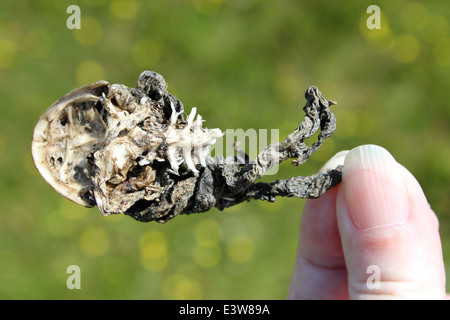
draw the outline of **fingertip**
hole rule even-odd
[[[349,288],[352,297],[359,298],[415,297],[420,298],[441,297],[445,289],[445,271],[443,267],[442,250],[434,216],[420,186],[411,173],[398,163],[386,149],[374,145],[367,145],[353,149],[346,156],[343,172],[343,179],[337,195],[336,204],[337,218],[349,279]],[[371,275],[367,270],[375,265],[380,272],[378,279],[380,286],[376,288],[369,286],[368,282]]]

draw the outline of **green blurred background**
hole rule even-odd
[[[450,32],[450,6],[447,1],[350,1],[178,0],[156,1],[95,0],[77,1],[0,1],[0,80],[1,96],[0,119],[0,299],[285,299],[296,255],[298,230],[304,199],[279,199],[275,203],[249,202],[224,211],[212,210],[208,213],[178,217],[166,224],[140,223],[126,216],[102,217],[98,210],[80,207],[61,197],[40,177],[31,160],[30,145],[34,124],[49,105],[72,89],[101,79],[134,87],[138,76],[144,70],[155,70],[166,78],[170,91],[183,101],[187,112],[195,105],[210,128],[280,129],[280,139],[293,130],[303,118],[304,92],[309,85],[317,85],[326,98],[339,101],[335,111],[338,121],[337,131],[302,168],[282,164],[276,178],[313,174],[336,152],[369,143],[382,145],[417,177],[439,219],[445,259],[450,266],[450,146],[449,142]],[[370,30],[366,27],[367,7],[375,3],[381,7],[381,30]],[[73,264],[81,267],[81,291],[66,288],[67,267]],[[66,8],[73,3],[81,8],[81,30],[68,30]]]

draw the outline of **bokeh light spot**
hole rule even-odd
[[[225,241],[229,241],[232,237],[239,234],[243,234],[247,232],[246,226],[242,223],[242,219],[237,219],[233,217],[228,217],[221,222],[220,226],[222,239]]]
[[[439,39],[444,37],[448,34],[449,26],[447,21],[444,16],[438,15],[428,15],[424,24],[424,27],[421,31],[421,38],[430,43],[436,42]]]
[[[199,12],[207,15],[214,14],[220,7],[224,1],[225,0],[193,0],[193,4],[195,9]]]
[[[63,216],[69,220],[80,220],[86,217],[91,211],[89,208],[86,208],[67,200],[68,199],[62,198],[60,201],[59,209],[62,215]]]
[[[79,64],[76,70],[76,77],[78,85],[82,86],[91,83],[95,82],[106,78],[104,69],[100,63],[91,60],[87,60]]]
[[[100,256],[105,254],[109,248],[110,240],[109,236],[105,229],[100,227],[89,227],[85,230],[84,230],[80,237],[80,242],[81,250],[86,254],[90,256]]]
[[[402,34],[397,37],[395,45],[392,52],[394,59],[400,62],[405,63],[409,63],[414,61],[418,57],[420,50],[420,44],[416,37],[410,34]]]
[[[139,11],[139,6],[138,2],[131,0],[119,0],[112,2],[110,9],[111,14],[114,19],[127,20],[131,20],[135,19]]]
[[[83,0],[83,4],[88,5],[86,6],[96,7],[100,7],[104,5],[105,5],[108,0]]]
[[[250,261],[252,259],[254,251],[254,244],[251,238],[246,235],[234,235],[227,243],[227,253],[231,260],[238,263],[242,263]]]
[[[203,298],[203,290],[199,282],[195,280],[178,273],[173,274],[164,279],[162,289],[164,295],[167,299],[178,300],[197,300]]]
[[[140,256],[142,265],[147,269],[151,271],[159,271],[163,270],[166,266],[168,262],[169,258],[168,249],[168,245],[166,237],[164,233],[160,231],[156,230],[150,230],[141,236],[139,244],[140,252]]]
[[[78,43],[84,46],[92,46],[98,43],[101,38],[103,33],[103,29],[101,25],[95,18],[82,16],[81,21],[81,29],[76,29],[72,31],[75,38]]]
[[[206,219],[201,221],[195,226],[194,233],[196,239],[199,244],[203,246],[209,247],[213,246],[217,244],[220,238],[220,227],[218,223],[214,220],[210,219]]]
[[[137,66],[141,67],[150,68],[156,65],[159,61],[161,54],[161,50],[158,44],[152,40],[146,39],[142,39],[137,41],[132,48],[132,56]]]
[[[0,54],[0,67],[6,68],[10,66],[12,63],[15,57],[17,49],[16,45],[13,41],[6,39],[0,39],[0,49],[1,47]]]
[[[195,248],[194,253],[194,260],[197,265],[204,268],[212,268],[216,266],[217,266],[220,261],[222,254],[221,255],[221,250],[217,245],[213,245],[207,246],[199,245]]]
[[[421,4],[417,2],[412,2],[405,5],[400,14],[400,21],[407,31],[417,31],[423,28],[426,20],[427,15],[427,11],[425,7]]]
[[[434,49],[434,55],[436,60],[439,65],[447,67],[450,66],[450,38],[446,37],[442,38],[436,42]]]

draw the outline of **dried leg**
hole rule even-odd
[[[305,118],[293,133],[289,134],[285,140],[278,144],[272,144],[268,146],[258,155],[254,161],[241,168],[236,166],[233,168],[225,168],[224,173],[228,185],[238,187],[244,184],[252,183],[263,176],[272,167],[290,158],[296,158],[291,164],[296,165],[303,164],[322,144],[326,138],[330,137],[336,127],[336,118],[329,108],[330,104],[334,106],[335,102],[329,101],[322,97],[321,93],[317,88],[312,86],[306,91],[305,95],[307,102],[303,109],[306,114]],[[309,146],[304,141],[313,135],[320,128],[321,131],[316,142]],[[237,170],[237,172],[232,171]]]
[[[223,209],[252,199],[263,200],[274,202],[276,196],[307,198],[318,198],[328,190],[341,182],[342,176],[342,165],[326,173],[303,177],[301,176],[275,181],[271,183],[258,183],[250,184],[242,193],[238,194],[233,198],[227,197],[221,199],[216,206],[220,209]]]
[[[243,167],[242,162],[230,163],[216,163],[204,171],[198,182],[197,191],[186,213],[203,212],[214,206],[223,209],[251,199],[265,200],[273,202],[277,196],[308,198],[318,198],[329,189],[340,183],[342,176],[341,172],[342,166],[323,174],[304,177],[300,176],[268,183],[254,183],[254,181],[262,177],[266,171],[275,165],[290,158],[295,158],[293,165],[303,164],[322,144],[326,138],[330,137],[336,127],[336,118],[329,108],[336,103],[322,98],[320,91],[315,87],[310,87],[305,94],[307,102],[303,109],[306,114],[305,118],[293,133],[289,134],[285,140],[278,144],[272,144],[266,147],[256,158],[253,162],[247,162]],[[309,147],[304,141],[320,129],[321,130],[318,136],[318,140]]]

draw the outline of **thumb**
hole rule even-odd
[[[349,297],[355,299],[378,299],[395,298],[428,299],[445,298],[445,274],[437,218],[428,203],[420,186],[413,176],[384,149],[374,145],[366,145],[354,149],[347,154],[344,164],[343,179],[337,195],[336,205],[337,219],[348,275]]]

